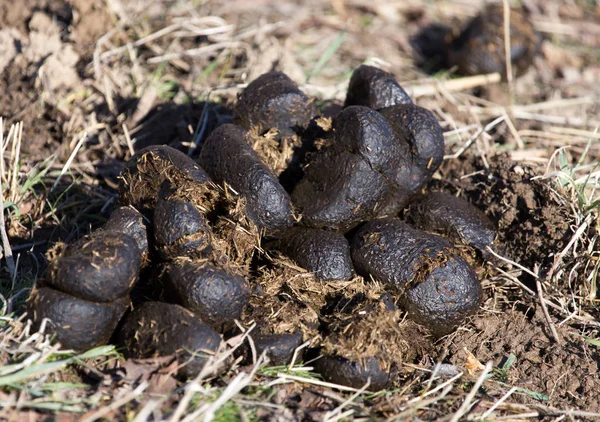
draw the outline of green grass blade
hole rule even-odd
[[[548,401],[550,397],[544,394],[532,391],[525,388],[520,387],[516,387],[516,391],[518,391],[527,394],[533,398],[537,400],[544,401]]]
[[[591,344],[597,347],[600,347],[600,340],[594,339],[589,337],[583,336],[586,341]]]
[[[598,131],[599,127],[596,127],[592,135],[588,141],[584,150],[582,154],[579,159],[576,167],[578,167],[582,165],[589,151]]]
[[[306,83],[308,83],[312,77],[317,76],[341,46],[345,38],[347,31],[345,28],[327,48],[319,59],[317,63],[311,72],[307,75],[306,79]]]
[[[103,356],[107,356],[116,353],[114,346],[110,345],[111,346],[101,346],[90,350],[82,354],[65,359],[37,364],[33,364],[17,372],[6,375],[0,377],[0,386],[22,382],[31,377],[58,370],[77,360],[91,359]]]

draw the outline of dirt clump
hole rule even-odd
[[[248,282],[240,276],[228,273],[203,262],[177,262],[169,265],[166,270],[167,288],[172,288],[180,303],[188,309],[200,316],[203,321],[218,331],[222,332],[234,326],[234,320],[239,318],[248,301],[250,294],[250,288]]]
[[[194,187],[202,191],[206,189],[202,187],[210,182],[210,178],[200,166],[182,152],[167,146],[150,146],[136,153],[127,163],[120,177],[119,186],[119,197],[122,204],[132,206],[144,214],[151,217],[157,201],[159,192],[163,182],[167,180],[174,186],[187,185],[189,190]]]
[[[399,370],[398,366],[405,362],[412,362],[417,356],[421,356],[429,345],[428,332],[411,321],[403,321],[401,312],[395,307],[390,308],[382,299],[366,299],[363,295],[352,297],[346,297],[338,302],[344,306],[334,308],[333,316],[324,317],[327,321],[323,330],[322,356],[314,365],[325,379],[332,382],[339,382],[359,389],[366,384],[367,378],[371,377],[371,389],[376,390],[384,389],[393,378],[390,373]]]
[[[281,72],[274,71],[261,75],[249,84],[240,95],[233,111],[233,117],[234,123],[248,130],[253,130],[261,134],[268,130],[275,129],[283,136],[290,136],[295,132],[304,130],[308,127],[313,117],[317,116],[318,112],[313,99],[309,99],[288,76]]]
[[[302,223],[309,226],[345,232],[364,222],[379,216],[393,215],[405,206],[411,196],[429,181],[442,160],[444,143],[441,129],[436,119],[430,111],[411,104],[399,104],[376,111],[364,106],[348,106],[333,119],[333,140],[329,146],[319,151],[309,163],[305,170],[305,176],[295,187],[292,197],[302,216]]]
[[[134,238],[121,231],[99,230],[70,245],[57,244],[49,253],[50,268],[47,275],[34,290],[28,301],[28,314],[38,329],[47,317],[50,321],[50,328],[56,335],[63,347],[83,350],[107,343],[129,304],[129,294],[138,278],[143,258],[144,251],[138,248]]]

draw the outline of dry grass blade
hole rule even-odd
[[[340,419],[345,417],[341,415],[346,415],[350,410],[346,412],[342,412],[342,410],[353,402],[357,398],[367,390],[370,384],[371,380],[369,378],[366,384],[352,395],[348,399],[342,403],[335,409],[331,411],[326,413],[324,417],[324,421],[332,422]]]
[[[60,182],[65,173],[68,171],[72,163],[83,144],[87,138],[87,133],[84,133],[77,143],[74,149],[70,155],[67,161],[63,167],[59,175],[50,190],[50,192],[53,192]]]
[[[450,422],[458,422],[467,412],[480,387],[481,387],[486,378],[487,374],[491,371],[493,363],[491,361],[486,363],[485,367],[482,371],[476,382],[465,399],[462,404],[450,420]]]
[[[132,391],[126,394],[122,397],[118,398],[108,405],[82,418],[80,422],[93,422],[97,420],[102,419],[109,415],[116,410],[139,397],[146,389],[149,385],[148,382],[144,381]]]
[[[4,141],[4,121],[2,117],[0,117],[0,235],[2,239],[2,248],[0,251],[0,259],[4,258],[6,261],[8,270],[12,279],[15,275],[15,264],[11,247],[6,230],[6,224],[4,216],[4,185],[3,180],[5,180],[4,157],[5,144]],[[11,126],[11,131],[9,135],[15,132]],[[18,132],[22,135],[22,130]],[[10,142],[10,137],[6,143]]]
[[[506,73],[509,92],[509,115],[512,121],[514,119],[514,114],[513,110],[515,99],[512,64],[511,51],[510,19],[510,5],[508,0],[503,0],[503,13],[504,35],[504,50],[506,65]]]

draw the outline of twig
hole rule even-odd
[[[208,422],[212,421],[217,410],[236,395],[251,382],[258,369],[265,363],[265,354],[263,353],[252,370],[249,374],[242,372],[237,375],[229,384],[217,400],[213,402],[206,412],[203,421]],[[194,420],[193,415],[189,415],[184,421],[190,421]]]
[[[14,154],[10,157],[14,159],[13,163],[12,172],[11,191],[12,197],[12,201],[15,202],[17,195],[18,190],[17,187],[18,182],[19,166],[20,152],[22,139],[23,127],[23,122],[15,123],[15,130],[13,140]]]
[[[538,412],[529,412],[527,413],[517,414],[515,415],[501,416],[494,419],[496,421],[511,421],[517,419],[522,419],[539,418],[539,415],[540,416]]]
[[[500,73],[493,73],[491,74],[486,74],[441,81],[434,80],[431,83],[427,84],[411,86],[407,86],[406,90],[409,95],[414,98],[434,95],[438,93],[440,88],[450,92],[462,91],[481,86],[494,84],[500,82],[501,78]]]
[[[562,314],[581,323],[592,326],[600,328],[600,323],[595,321],[591,316],[587,318],[571,313],[565,309],[549,300],[544,298],[544,303],[550,307],[558,311]],[[497,266],[493,266],[494,270],[497,271],[516,284],[521,288],[532,296],[537,296],[537,293],[532,290],[524,284],[517,278],[506,272]]]
[[[487,374],[491,371],[492,367],[492,361],[486,362],[486,364],[476,382],[460,407],[457,411],[453,416],[450,422],[458,422],[462,416],[466,413],[473,399],[486,378]]]
[[[419,396],[408,401],[407,404],[409,404],[419,402],[426,397],[431,395],[437,392],[438,391],[443,389],[448,386],[448,387],[452,387],[451,384],[454,384],[453,383],[464,375],[464,372],[461,372],[449,379],[443,383],[437,386],[433,389]]]
[[[129,131],[125,123],[123,123],[122,126],[128,148],[131,156],[135,155],[135,150],[133,144]]]
[[[288,370],[292,370],[298,357],[300,351],[305,348],[309,346],[312,340],[308,340],[296,348],[295,349],[292,358],[288,367]]]
[[[550,281],[559,265],[562,261],[564,257],[574,244],[581,236],[588,226],[592,217],[592,214],[588,214],[588,215],[584,221],[581,225],[577,230],[567,245],[556,257],[550,270],[548,274],[548,278]]]

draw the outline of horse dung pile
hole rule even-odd
[[[49,270],[32,294],[27,311],[38,327],[47,318],[49,328],[64,347],[83,350],[110,342],[121,346],[126,356],[141,358],[175,354],[181,377],[195,376],[228,339],[251,327],[247,347],[240,347],[237,355],[250,364],[263,352],[275,366],[289,363],[295,351],[328,381],[360,388],[370,379],[370,390],[382,389],[393,382],[401,364],[413,362],[431,349],[435,339],[451,332],[480,307],[483,291],[474,268],[480,266],[495,238],[495,228],[479,209],[449,193],[425,191],[444,157],[444,140],[440,126],[432,112],[415,104],[391,74],[365,64],[354,71],[343,108],[332,118],[321,117],[319,109],[284,73],[270,71],[246,86],[233,109],[233,122],[216,128],[202,144],[197,160],[166,145],[152,146],[137,152],[125,166],[120,178],[119,207],[104,227],[70,245],[58,244],[49,253]]]

